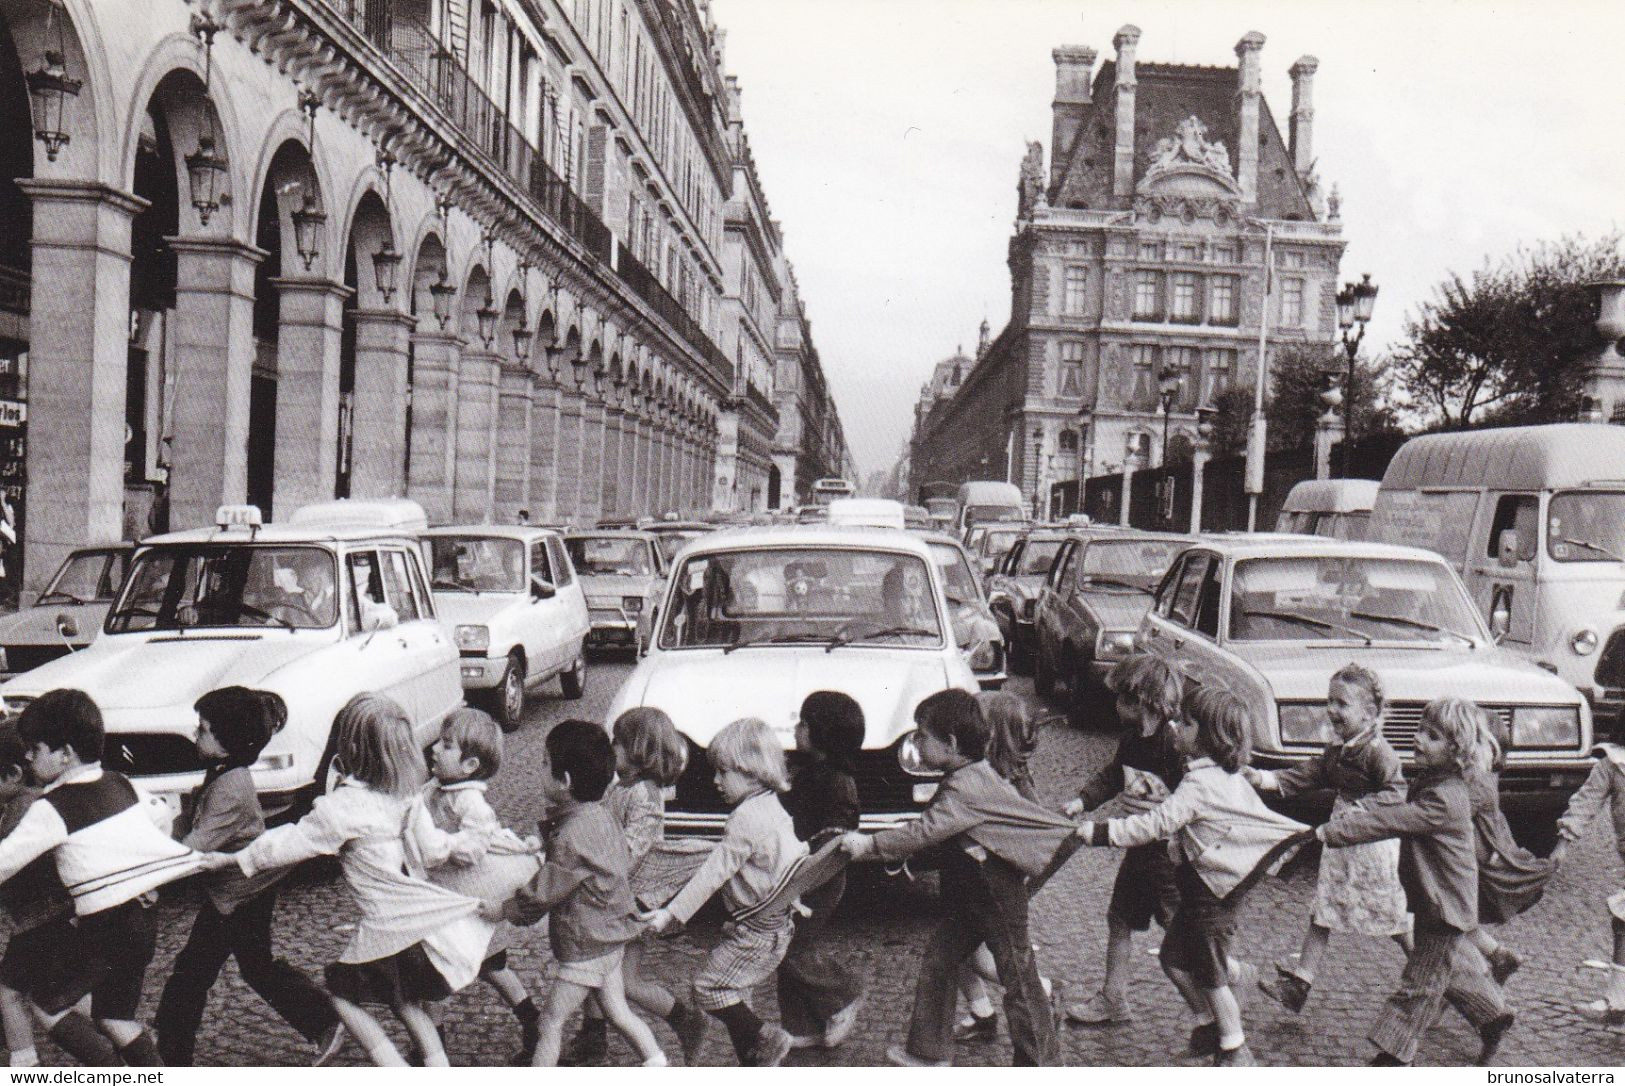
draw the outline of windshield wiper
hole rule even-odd
[[[1350,617],[1364,620],[1384,622],[1392,624],[1455,637],[1475,647],[1476,643],[1472,638],[1452,630],[1407,617],[1356,611],[1350,613]]]
[[[826,654],[832,651],[836,648],[858,642],[886,636],[912,636],[938,637],[938,632],[914,626],[900,625],[865,632],[857,635],[837,636],[829,640],[825,647]]]
[[[737,641],[723,647],[723,655],[729,654],[738,649],[757,645],[772,644],[805,643],[820,640],[817,635],[805,634],[781,634],[770,637]]]
[[[441,579],[442,580],[434,580],[431,585],[431,590],[450,590],[470,593],[474,593],[476,590],[460,583]]]
[[[1559,538],[1558,542],[1578,546],[1616,561],[1625,561],[1608,549],[1589,541],[1565,537]]]
[[[1368,647],[1373,643],[1370,636],[1354,629],[1324,620],[1292,612],[1243,610],[1242,618],[1255,617],[1277,619],[1342,633],[1361,641]]]
[[[41,596],[37,602],[38,605],[43,605],[49,601],[63,601],[80,605],[95,603],[95,599],[83,598],[64,592],[52,592]]]
[[[1089,576],[1086,582],[1086,587],[1092,587],[1096,585],[1128,589],[1150,595],[1154,595],[1154,590],[1145,586],[1113,578]]]

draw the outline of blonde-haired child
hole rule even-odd
[[[657,865],[644,863],[663,840],[666,791],[674,787],[687,765],[687,744],[664,710],[639,706],[623,711],[610,728],[616,775],[603,800],[624,831],[631,862],[629,885],[635,901],[653,892],[650,870]],[[626,943],[621,972],[627,999],[668,1022],[676,1033],[687,1064],[694,1065],[709,1023],[706,1014],[659,983],[642,977],[643,939]],[[561,1065],[578,1065],[603,1059],[608,1053],[607,1026],[596,996],[586,1004],[580,1028],[561,1057]]]
[[[358,694],[338,712],[335,768],[343,775],[337,787],[316,800],[309,814],[294,824],[272,828],[235,854],[209,853],[206,866],[218,869],[235,864],[246,877],[322,855],[338,855],[343,873],[362,916],[339,961],[325,968],[326,986],[343,1023],[377,1065],[407,1065],[379,1023],[360,1004],[382,1002],[392,1008],[429,1066],[446,1066],[448,1058],[427,1007],[475,979],[492,929],[477,916],[478,901],[430,883],[424,876],[422,854],[433,849],[441,836],[424,811],[421,790],[428,773],[406,712],[385,695]]]
[[[1413,946],[1399,984],[1368,1036],[1379,1052],[1372,1062],[1378,1065],[1407,1065],[1413,1061],[1420,1038],[1436,1019],[1448,991],[1453,1004],[1478,1031],[1482,1043],[1478,1063],[1487,1064],[1515,1019],[1479,955],[1463,939],[1478,926],[1478,881],[1470,796],[1465,776],[1472,765],[1478,744],[1482,711],[1470,701],[1446,697],[1425,706],[1416,739],[1414,776],[1404,802],[1344,813],[1316,829],[1315,835],[1329,846],[1339,847],[1398,837],[1401,842],[1399,873],[1414,920]]]
[[[1326,714],[1334,736],[1318,756],[1278,771],[1243,769],[1257,790],[1289,797],[1328,789],[1336,793],[1331,817],[1403,800],[1405,781],[1399,757],[1381,733],[1384,694],[1377,674],[1352,662],[1335,673],[1329,682]],[[1321,859],[1310,920],[1296,965],[1277,962],[1275,977],[1258,983],[1261,990],[1296,1014],[1304,1007],[1333,931],[1394,938],[1407,947],[1411,923],[1398,874],[1399,846],[1397,840],[1387,839],[1325,852]]]
[[[656,932],[689,919],[719,889],[730,916],[722,941],[716,945],[692,983],[697,1005],[724,1022],[742,1065],[777,1066],[791,1049],[792,1036],[780,1027],[763,1023],[748,1004],[752,988],[773,976],[788,948],[794,929],[789,908],[762,909],[790,879],[808,854],[778,796],[790,788],[783,748],[774,732],[760,719],[747,718],[730,723],[715,737],[708,751],[718,791],[733,810],[725,824],[721,839],[689,883],[665,906],[648,915],[649,924]]]

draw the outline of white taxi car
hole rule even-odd
[[[356,503],[346,527],[260,523],[254,506],[222,506],[216,527],[152,536],[137,549],[121,592],[108,613],[100,636],[86,648],[0,685],[5,704],[14,711],[48,690],[64,687],[84,689],[101,708],[108,733],[104,762],[176,805],[202,781],[204,769],[192,742],[199,721],[192,705],[206,691],[235,684],[274,691],[286,701],[290,719],[250,769],[267,813],[284,812],[326,786],[335,746],[334,716],[354,694],[372,690],[396,699],[412,718],[416,738],[427,744],[445,715],[462,703],[456,646],[438,620],[414,534],[394,526],[365,528],[367,503]]]
[[[914,728],[913,710],[926,696],[946,688],[976,692],[978,683],[954,638],[941,572],[926,542],[909,533],[875,528],[801,525],[728,529],[689,541],[669,578],[652,645],[610,704],[608,722],[635,705],[662,708],[691,745],[689,765],[667,810],[667,828],[675,833],[716,834],[728,811],[715,789],[703,750],[725,725],[744,716],[766,720],[790,750],[801,703],[814,690],[836,690],[850,694],[863,708],[867,733],[855,769],[865,826],[880,827],[915,816],[934,792],[935,784],[902,771],[896,758],[902,737]]]
[[[587,674],[583,649],[589,628],[587,603],[559,532],[536,527],[484,526],[435,528],[422,533],[432,568],[431,587],[441,621],[453,630],[459,652],[462,683],[471,700],[482,702],[506,731],[519,726],[527,691],[558,676],[563,697],[574,700],[583,696]]]
[[[1511,739],[1500,783],[1505,809],[1532,817],[1523,828],[1530,844],[1549,844],[1553,822],[1589,771],[1593,740],[1591,708],[1572,685],[1497,646],[1454,571],[1437,554],[1413,548],[1299,536],[1208,536],[1180,553],[1164,576],[1136,635],[1139,645],[1175,661],[1191,681],[1223,685],[1252,708],[1254,763],[1278,768],[1314,756],[1333,737],[1324,709],[1330,676],[1351,661],[1371,669],[1381,678],[1386,696],[1382,734],[1409,764],[1422,709],[1429,701],[1446,696],[1469,698],[1500,718]]]
[[[0,680],[15,676],[87,646],[100,630],[108,609],[122,585],[135,544],[126,542],[73,550],[32,605],[0,620]]]

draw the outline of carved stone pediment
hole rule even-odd
[[[1241,193],[1231,168],[1229,152],[1222,141],[1209,141],[1206,137],[1206,126],[1194,115],[1179,123],[1176,135],[1159,139],[1151,155],[1151,163],[1136,189],[1139,195],[1239,202]],[[1164,206],[1160,213],[1168,213]]]
[[[1219,226],[1225,226],[1236,219],[1239,197],[1229,194],[1188,195],[1177,191],[1147,194],[1143,192],[1134,198],[1134,209],[1137,218],[1154,224],[1166,217],[1176,218],[1188,226],[1201,219],[1209,219]]]

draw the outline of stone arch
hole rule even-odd
[[[461,295],[460,303],[452,322],[470,344],[483,343],[479,327],[479,311],[492,303],[490,278],[483,264],[476,263],[468,272]],[[489,346],[496,347],[494,338]]]
[[[171,234],[186,236],[209,234],[239,235],[246,222],[236,204],[243,172],[232,155],[233,140],[213,97],[205,94],[201,76],[187,66],[171,67],[156,82],[140,109],[132,111],[128,142],[130,155],[123,167],[128,190],[143,196],[143,189],[154,180],[150,174],[143,176],[149,164],[143,159],[158,149],[167,161],[157,164],[173,176],[158,182],[166,195],[171,189],[177,194],[176,213],[171,222],[167,208],[160,211]],[[193,199],[186,157],[203,150],[206,144],[227,161],[227,173],[219,188],[219,206],[210,212],[207,225]]]
[[[378,285],[374,257],[387,247],[395,248],[394,224],[388,208],[376,189],[367,186],[361,192],[346,217],[348,245],[347,261],[354,264],[355,306],[365,309],[379,309],[391,306],[399,308],[406,293],[402,271],[398,263],[395,270],[396,289],[388,301],[384,299]]]
[[[95,178],[127,191],[127,175],[119,172],[116,143],[117,107],[105,51],[91,5],[87,0],[66,0],[49,5],[32,0],[0,0],[0,48],[9,40],[21,75],[42,67],[46,51],[62,52],[65,77],[80,81],[79,94],[63,97],[61,130],[70,137],[50,162],[44,145],[33,137],[31,113],[26,146],[16,149],[19,157],[32,157],[32,169],[8,176]]]
[[[493,348],[503,356],[515,359],[517,363],[527,369],[531,369],[531,356],[522,357],[517,354],[513,338],[514,330],[521,327],[529,327],[526,300],[518,285],[513,285],[507,292],[498,323],[497,337]],[[534,336],[531,342],[531,352],[535,350]]]
[[[281,271],[272,270],[275,275],[309,275],[333,278],[342,266],[342,253],[335,239],[341,226],[333,204],[335,189],[324,161],[309,145],[306,118],[300,111],[291,109],[284,111],[273,120],[262,145],[261,160],[256,169],[251,221],[257,230],[271,213],[264,205],[267,195],[274,195],[276,212],[287,240],[293,240],[293,214],[308,202],[311,208],[326,215],[318,239],[319,252],[307,271],[301,259],[297,264],[286,262]]]
[[[452,328],[450,319],[442,326],[438,321],[432,325],[427,322],[434,317],[433,295],[430,289],[433,284],[448,281],[447,253],[439,232],[430,231],[422,235],[415,248],[409,273],[403,278],[410,292],[409,311],[420,315],[419,326],[421,330]]]

